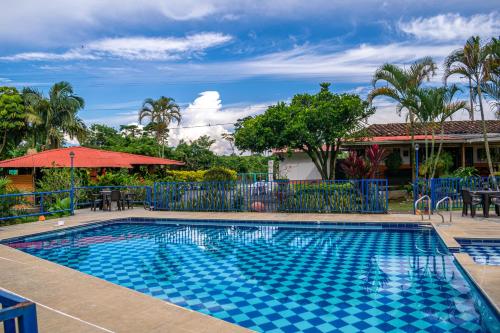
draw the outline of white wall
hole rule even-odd
[[[322,178],[319,172],[312,161],[307,154],[301,152],[293,153],[290,157],[285,154],[284,156],[284,160],[279,162],[279,169],[280,177],[286,178],[290,180],[317,180]]]

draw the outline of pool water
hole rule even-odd
[[[395,230],[381,227],[377,230],[331,228],[327,226],[308,228],[273,225],[201,225],[196,222],[184,223],[179,222],[137,223],[122,222],[103,224],[72,231],[13,240],[9,245],[36,256],[176,304],[194,310],[261,332],[449,332],[471,332],[500,331],[498,317],[471,286],[454,263],[452,257],[432,230]]]
[[[473,260],[479,264],[487,265],[500,266],[500,241],[492,242],[467,242],[467,243],[458,241],[461,243],[461,252],[465,252],[469,254],[473,259]]]

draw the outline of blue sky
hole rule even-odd
[[[80,116],[88,123],[99,122],[114,126],[136,122],[136,114],[144,97],[172,96],[183,108],[184,117],[183,126],[191,126],[234,122],[237,118],[261,112],[269,105],[281,100],[287,100],[297,92],[315,92],[320,81],[330,81],[335,91],[353,91],[365,96],[370,87],[370,78],[376,67],[385,62],[405,64],[427,55],[434,57],[439,64],[451,50],[460,46],[472,33],[487,38],[500,35],[500,15],[497,1],[419,1],[391,0],[385,1],[353,0],[349,1],[283,0],[279,1],[179,0],[84,0],[62,1],[16,0],[0,13],[0,84],[21,87],[28,85],[47,91],[52,83],[63,80],[71,81],[77,94],[85,98],[87,106]],[[193,139],[205,133],[219,139],[220,134],[231,129],[231,125],[206,128],[172,130],[171,144],[175,144],[180,138]],[[392,103],[380,100],[378,112],[369,122],[399,121]],[[220,153],[227,149],[223,142],[218,142],[216,148]],[[438,75],[433,83],[439,83],[441,79]]]

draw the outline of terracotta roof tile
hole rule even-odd
[[[410,135],[410,131],[409,124],[405,123],[391,123],[387,124],[376,124],[370,125],[367,129],[368,134],[375,137],[382,136],[386,137],[389,136],[406,136]],[[448,135],[453,134],[482,134],[482,121],[449,121],[445,123],[444,130],[444,134]],[[500,120],[487,120],[486,125],[488,133],[500,133]],[[423,135],[425,134],[423,126],[416,125],[415,135]]]

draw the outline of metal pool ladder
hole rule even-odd
[[[453,202],[451,198],[452,197],[446,196],[437,202],[436,207],[436,214],[437,214],[441,217],[442,221],[441,221],[443,225],[445,222],[445,220],[443,215],[439,210],[439,208],[440,204],[446,201],[448,201],[448,209],[450,213],[449,222],[450,223],[452,223],[452,206]]]
[[[418,210],[418,208],[417,207],[419,202],[425,199],[428,201],[428,218],[430,221],[431,217],[431,206],[432,202],[431,198],[427,195],[425,195],[419,198],[419,199],[415,201],[414,205],[415,211],[416,213]],[[422,221],[424,220],[424,216],[425,215],[421,214]]]

